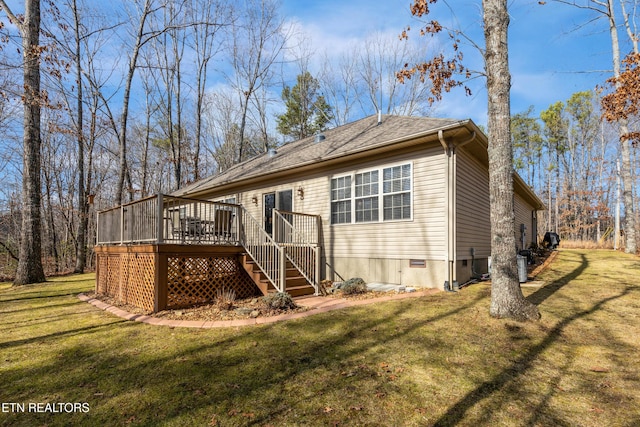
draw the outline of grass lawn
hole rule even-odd
[[[77,299],[76,294],[93,289],[93,274],[52,279],[45,284],[16,288],[0,283],[0,426],[72,425],[105,426],[322,426],[326,425],[413,426],[638,426],[640,420],[640,258],[605,250],[564,250],[540,277],[545,287],[523,289],[528,298],[539,305],[543,318],[535,324],[492,319],[488,315],[490,288],[485,284],[472,285],[458,292],[350,308],[296,320],[260,326],[203,330],[154,326],[123,320]]]

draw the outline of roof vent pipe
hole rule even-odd
[[[317,133],[315,136],[315,140],[314,138],[315,143],[318,143],[324,140],[325,140],[325,135],[321,133]]]
[[[378,120],[377,124],[380,125],[382,124],[382,114],[381,110],[378,110]]]
[[[274,149],[276,148],[269,148],[267,152],[267,155],[269,158],[273,158],[277,153],[278,152]]]

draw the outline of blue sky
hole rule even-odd
[[[590,22],[596,16],[591,12],[560,4],[550,0],[543,2],[536,0],[511,0],[509,6],[511,19],[509,44],[512,81],[512,114],[523,112],[533,104],[536,115],[556,101],[565,101],[575,92],[593,89],[611,75],[611,48],[607,22],[602,19]],[[348,52],[353,45],[377,32],[395,40],[408,24],[414,29],[410,34],[413,40],[430,41],[418,35],[419,21],[409,13],[410,0],[282,0],[281,15],[288,21],[296,23],[296,27],[307,35],[312,50],[319,61],[325,51],[330,56]],[[446,26],[461,29],[479,45],[483,44],[481,0],[440,0],[432,9],[430,19],[437,19]],[[473,95],[467,98],[461,89],[447,95],[434,111],[434,115],[453,118],[471,118],[479,124],[486,124],[486,94],[483,77],[469,82]],[[463,48],[467,67],[482,71],[482,59],[475,48],[467,44]],[[11,0],[8,2],[18,9],[19,1]],[[623,45],[623,56],[631,48]],[[620,30],[621,39],[626,41],[626,34]],[[589,0],[579,0],[578,3],[587,4]]]
[[[602,19],[590,23],[595,14],[550,1],[541,6],[537,0],[517,0],[509,3],[511,20],[509,38],[510,66],[512,77],[512,114],[525,111],[530,105],[534,106],[536,115],[556,101],[565,101],[575,92],[593,89],[612,74],[611,46],[607,22]],[[283,14],[298,23],[309,35],[316,51],[340,52],[341,46],[363,38],[375,31],[396,36],[409,24],[413,29],[411,36],[418,39],[419,22],[409,14],[409,0],[388,0],[377,2],[366,0],[331,0],[315,1],[283,0]],[[479,44],[483,45],[481,0],[450,0],[449,5],[455,5],[453,10],[445,4],[432,5],[432,16],[442,23],[460,28]],[[437,115],[455,118],[471,118],[479,124],[486,124],[486,92],[483,79],[477,79],[470,83],[474,95],[467,97],[460,91],[447,95],[437,109]],[[482,69],[482,60],[476,50],[469,45],[463,47],[469,68]],[[630,46],[624,46],[622,53],[626,54]],[[627,35],[621,31],[621,40]]]

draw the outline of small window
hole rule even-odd
[[[331,223],[334,224],[351,223],[351,176],[346,176],[344,177],[335,178],[331,180]]]
[[[365,222],[378,221],[379,217],[378,186],[378,170],[357,174],[355,176],[355,222]]]

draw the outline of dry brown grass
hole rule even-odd
[[[16,289],[0,283],[0,402],[89,402],[90,412],[73,414],[0,413],[0,425],[23,426],[41,425],[238,426],[388,426],[640,426],[640,313],[639,258],[618,252],[601,250],[561,250],[551,266],[537,277],[545,286],[523,289],[528,299],[539,305],[543,318],[532,324],[489,318],[490,288],[484,284],[471,285],[456,293],[439,293],[425,297],[356,307],[265,326],[205,330],[161,327],[126,321],[79,301],[74,295],[92,288],[92,276],[61,278],[46,284]]]
[[[586,240],[562,240],[560,244],[560,248],[569,249],[613,249],[613,244],[610,240],[606,240],[603,242],[594,241]]]

